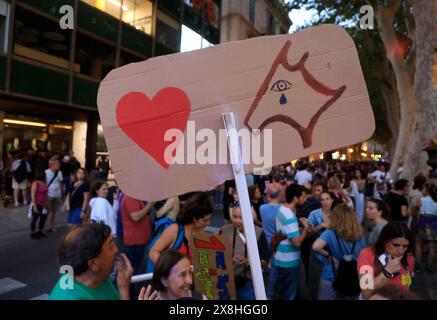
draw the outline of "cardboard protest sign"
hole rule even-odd
[[[323,25],[292,34],[255,38],[239,42],[227,43],[200,50],[159,57],[121,67],[112,71],[101,83],[98,95],[98,107],[115,176],[121,189],[132,197],[147,200],[159,200],[192,191],[208,190],[233,177],[221,113],[233,112],[237,120],[237,126],[242,132],[246,172],[287,162],[307,155],[357,143],[369,138],[374,130],[374,118],[356,49],[352,38],[340,27],[333,25]]]
[[[228,300],[236,298],[236,293],[234,279],[232,255],[230,250],[231,246],[229,239],[223,236],[217,234],[199,233],[195,233],[190,244],[191,255],[194,268],[194,279],[196,291],[203,293],[209,300]]]

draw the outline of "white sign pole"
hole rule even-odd
[[[244,228],[244,234],[245,234],[251,273],[254,287],[255,295],[257,300],[266,300],[266,295],[258,248],[257,241],[253,219],[245,175],[236,124],[235,117],[233,112],[222,113],[222,117],[227,134],[228,139],[228,143],[236,186],[238,193]]]

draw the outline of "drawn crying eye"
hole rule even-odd
[[[285,80],[278,80],[272,85],[271,90],[273,91],[282,92],[287,90],[291,88],[292,84],[289,82]]]

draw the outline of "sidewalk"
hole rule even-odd
[[[30,220],[27,216],[27,206],[22,206],[17,208],[11,207],[6,208],[2,207],[0,209],[0,236],[5,235],[11,233],[23,231],[30,231]],[[63,215],[58,212],[55,219],[55,225],[65,225],[67,222],[67,215]]]

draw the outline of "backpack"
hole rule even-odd
[[[13,176],[16,182],[19,183],[23,182],[27,177],[28,174],[27,171],[26,161],[24,160],[20,160],[20,163],[16,170],[13,172]]]
[[[335,268],[332,262],[332,266],[334,273],[335,279],[333,282],[333,286],[334,290],[338,292],[349,296],[353,296],[358,295],[361,291],[358,274],[357,267],[357,262],[353,256],[353,254],[356,244],[356,242],[353,243],[352,248],[349,254],[343,254],[344,252],[337,234],[335,233],[336,238],[340,249],[343,255],[339,262],[339,266],[337,272],[335,272]]]
[[[152,239],[149,245],[147,253],[147,257],[148,257],[151,249],[164,231],[166,229],[175,222],[171,218],[164,217],[155,221],[153,226],[153,230]],[[178,232],[176,240],[171,250],[176,251],[180,248],[183,243],[184,239],[184,227],[179,224]],[[154,265],[150,257],[147,261],[147,273],[153,272]]]

